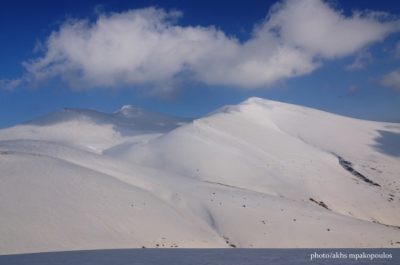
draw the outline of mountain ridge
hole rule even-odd
[[[9,128],[2,129],[0,131],[4,138],[9,139],[31,139],[57,141],[74,146],[82,148],[95,150],[99,152],[120,143],[137,138],[150,138],[165,132],[171,130],[191,121],[191,119],[179,118],[158,113],[126,105],[113,113],[104,113],[94,110],[90,110],[75,108],[66,108],[40,117]]]
[[[173,117],[160,116],[132,106],[124,106],[110,115],[90,110],[65,110],[36,122],[43,125],[25,124],[0,130],[0,207],[2,214],[0,221],[0,254],[111,248],[152,248],[163,247],[218,248],[222,247],[265,248],[399,247],[400,227],[400,173],[397,141],[400,128],[394,124],[355,120],[303,107],[254,98],[237,105],[223,107],[209,115],[192,121]],[[68,121],[55,122],[57,117],[68,117]]]

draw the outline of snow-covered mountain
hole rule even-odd
[[[2,139],[12,140],[23,139],[55,142],[99,152],[106,149],[129,140],[133,141],[146,140],[158,136],[187,123],[193,120],[173,117],[145,110],[128,105],[111,114],[107,114],[92,110],[76,109],[67,108],[25,123],[1,131]]]
[[[0,254],[83,249],[161,247],[400,247],[400,124],[375,122],[347,118],[308,108],[256,98],[251,98],[238,105],[224,107],[194,121],[166,116],[126,105],[112,115],[89,110],[66,109],[20,125],[0,130]]]

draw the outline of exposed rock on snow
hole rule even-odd
[[[380,187],[380,185],[372,181],[366,177],[355,170],[353,169],[352,164],[352,163],[343,159],[342,157],[338,156],[338,158],[340,165],[352,174],[362,180],[372,185]]]

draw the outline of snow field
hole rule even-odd
[[[112,114],[105,114],[93,111],[69,109],[54,113],[36,120],[0,131],[0,254],[72,250],[130,248],[241,248],[374,247],[399,247],[400,229],[400,178],[399,159],[383,135],[400,133],[400,125],[356,120],[298,106],[253,98],[235,106],[227,106],[195,121],[170,117],[127,106]],[[380,185],[374,186],[353,175],[339,164],[338,156],[351,162],[352,168]]]

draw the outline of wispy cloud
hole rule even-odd
[[[347,17],[321,0],[287,0],[274,5],[265,19],[255,27],[251,39],[243,43],[214,27],[184,27],[176,24],[183,13],[176,11],[169,12],[152,7],[119,13],[101,14],[93,24],[87,20],[68,20],[43,43],[44,52],[42,57],[24,62],[27,73],[23,80],[30,82],[39,82],[59,76],[73,88],[80,89],[96,87],[132,87],[146,85],[151,85],[153,94],[174,90],[169,84],[178,84],[182,79],[213,85],[228,85],[248,89],[268,86],[278,80],[308,74],[322,65],[324,61],[354,54],[368,44],[385,38],[388,34],[399,30],[398,22],[386,18],[386,14],[373,12],[355,12],[351,17]]]
[[[350,85],[347,89],[347,91],[343,94],[339,96],[338,97],[338,98],[342,98],[351,97],[360,93],[361,92],[361,88],[353,84],[354,85]]]
[[[395,56],[396,58],[400,58],[400,43],[399,41],[396,45]]]
[[[397,69],[383,76],[380,82],[381,85],[385,86],[390,87],[395,91],[400,93],[400,68]]]
[[[17,87],[22,83],[24,82],[24,78],[19,78],[21,79],[6,79],[0,80],[0,88],[6,90],[13,90]]]
[[[354,95],[360,92],[360,88],[359,87],[355,85],[352,85],[348,88],[347,95]]]
[[[362,52],[358,54],[354,62],[346,67],[347,70],[359,70],[364,68],[369,65],[373,63],[373,57],[371,53],[367,52]]]

